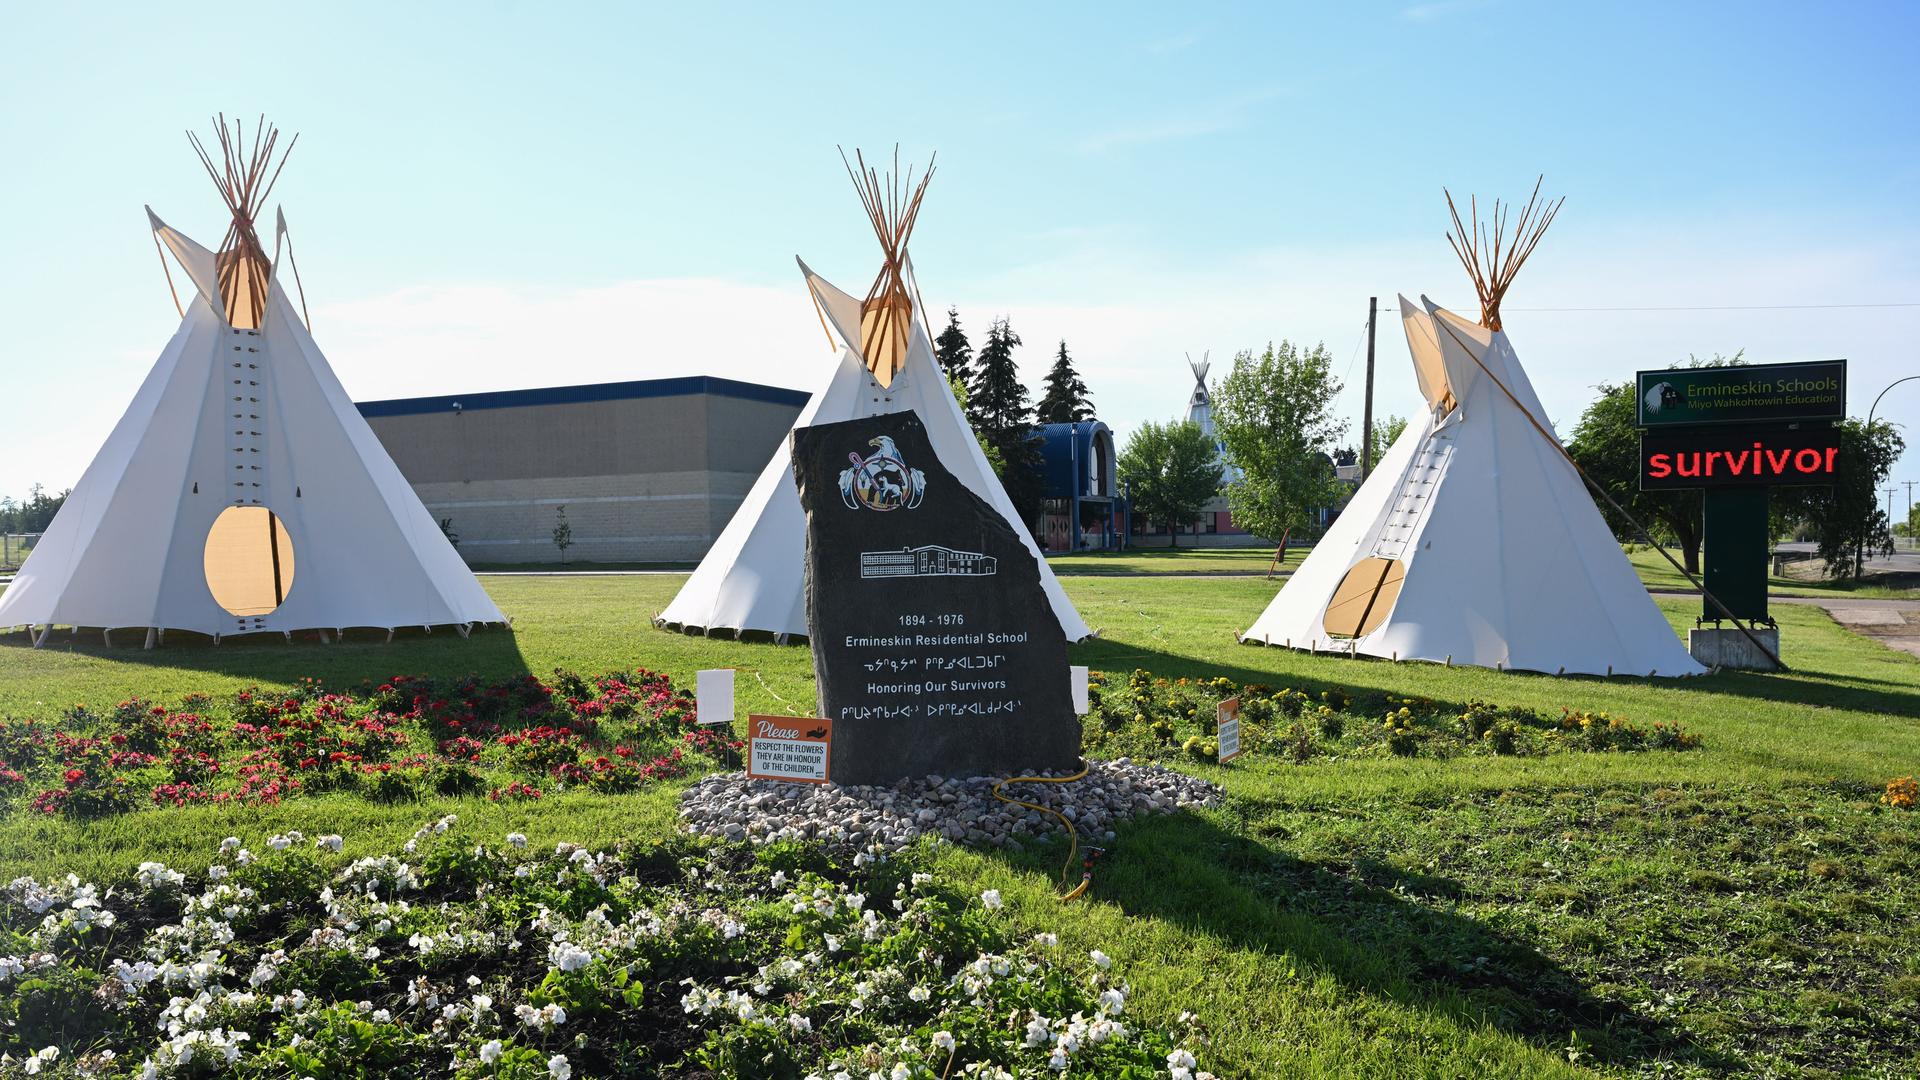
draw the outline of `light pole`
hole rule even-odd
[[[1869,411],[1865,429],[1866,437],[1871,441],[1873,420],[1879,401],[1894,387],[1906,382],[1920,380],[1920,374],[1897,379],[1885,387],[1874,399]],[[1855,578],[1856,582],[1864,571],[1864,550],[1866,529],[1864,524],[1856,545],[1856,557]],[[1889,522],[1891,522],[1891,499],[1889,499]]]

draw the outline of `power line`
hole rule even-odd
[[[1896,303],[1783,304],[1763,305],[1670,306],[1570,307],[1515,307],[1502,310],[1526,312],[1675,312],[1698,311],[1745,311],[1920,308],[1920,302]]]

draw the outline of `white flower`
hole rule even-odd
[[[225,865],[217,864],[209,866],[208,873],[209,880],[217,882],[228,876],[229,870]]]
[[[1034,940],[1036,944],[1048,948],[1057,947],[1059,942],[1056,934],[1049,932],[1044,932],[1035,935]]]
[[[786,884],[788,879],[785,872],[777,869],[770,880],[770,887],[775,888],[782,888]]]
[[[368,946],[363,955],[366,960],[370,961],[378,959],[381,954],[381,950],[375,946]]]
[[[28,1056],[23,1063],[25,1073],[31,1075],[40,1073],[43,1068],[51,1068],[61,1053],[57,1046],[48,1046]]]
[[[344,843],[343,837],[337,834],[328,834],[320,837],[315,841],[315,847],[322,847],[337,853],[343,850]]]
[[[933,879],[933,874],[922,872],[914,872],[911,877],[911,884],[916,887],[924,886],[930,884]]]
[[[491,1065],[499,1061],[505,1049],[501,1040],[495,1039],[483,1044],[479,1052],[479,1058],[482,1063]]]
[[[935,1033],[932,1037],[932,1042],[937,1049],[952,1052],[956,1045],[956,1040],[949,1031],[942,1030]]]
[[[581,970],[590,964],[593,958],[589,951],[571,942],[557,941],[549,947],[549,962],[551,966],[565,972],[573,972]]]
[[[1101,970],[1109,970],[1112,964],[1112,958],[1100,950],[1096,949],[1090,952],[1090,957],[1094,964]]]
[[[1030,1021],[1027,1026],[1025,1036],[1025,1046],[1034,1047],[1044,1045],[1051,1041],[1051,1029],[1045,1020],[1037,1018]]]
[[[1000,909],[1003,905],[1001,894],[998,890],[991,889],[981,892],[981,900],[984,906],[990,910]]]
[[[280,851],[284,850],[290,846],[292,842],[290,838],[284,835],[275,835],[269,839],[268,846],[276,851]]]
[[[547,1066],[549,1074],[556,1080],[569,1080],[572,1075],[572,1068],[564,1054],[557,1054],[548,1059]]]
[[[1048,1061],[1049,1067],[1057,1071],[1066,1071],[1069,1063],[1066,1051],[1059,1047],[1055,1047]]]
[[[912,1074],[912,1070],[905,1063],[896,1063],[893,1067],[889,1074],[889,1080],[911,1080]]]
[[[237,837],[229,836],[221,841],[219,845],[219,850],[223,853],[231,852],[240,848],[243,842]]]
[[[811,1033],[812,1027],[810,1019],[803,1015],[795,1013],[788,1017],[788,1024],[795,1033]]]
[[[1185,1049],[1181,1048],[1169,1053],[1166,1058],[1169,1069],[1185,1069],[1190,1070],[1196,1067],[1197,1062],[1193,1055]]]
[[[1120,990],[1111,988],[1104,991],[1099,995],[1098,1001],[1101,1012],[1108,1014],[1118,1014],[1124,1012],[1125,996]]]
[[[524,833],[514,832],[509,832],[506,837],[507,842],[515,848],[526,848],[528,841]]]
[[[908,997],[915,1002],[924,1002],[930,999],[931,993],[927,987],[921,985],[917,985],[908,990]]]

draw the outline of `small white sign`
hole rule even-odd
[[[1076,665],[1070,668],[1073,709],[1076,715],[1086,715],[1089,711],[1089,667]]]
[[[696,671],[696,719],[698,724],[705,725],[731,724],[734,718],[734,669],[710,669]]]
[[[1217,711],[1216,735],[1218,748],[1218,760],[1223,763],[1241,753],[1239,711],[1240,701],[1237,696],[1220,702]]]
[[[752,715],[749,719],[749,753],[747,773],[750,778],[821,783],[828,783],[832,724],[827,719]]]

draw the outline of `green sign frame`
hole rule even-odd
[[[1636,425],[1641,428],[1756,423],[1781,423],[1843,420],[1845,416],[1847,361],[1843,359],[1793,363],[1669,369],[1636,372]]]

